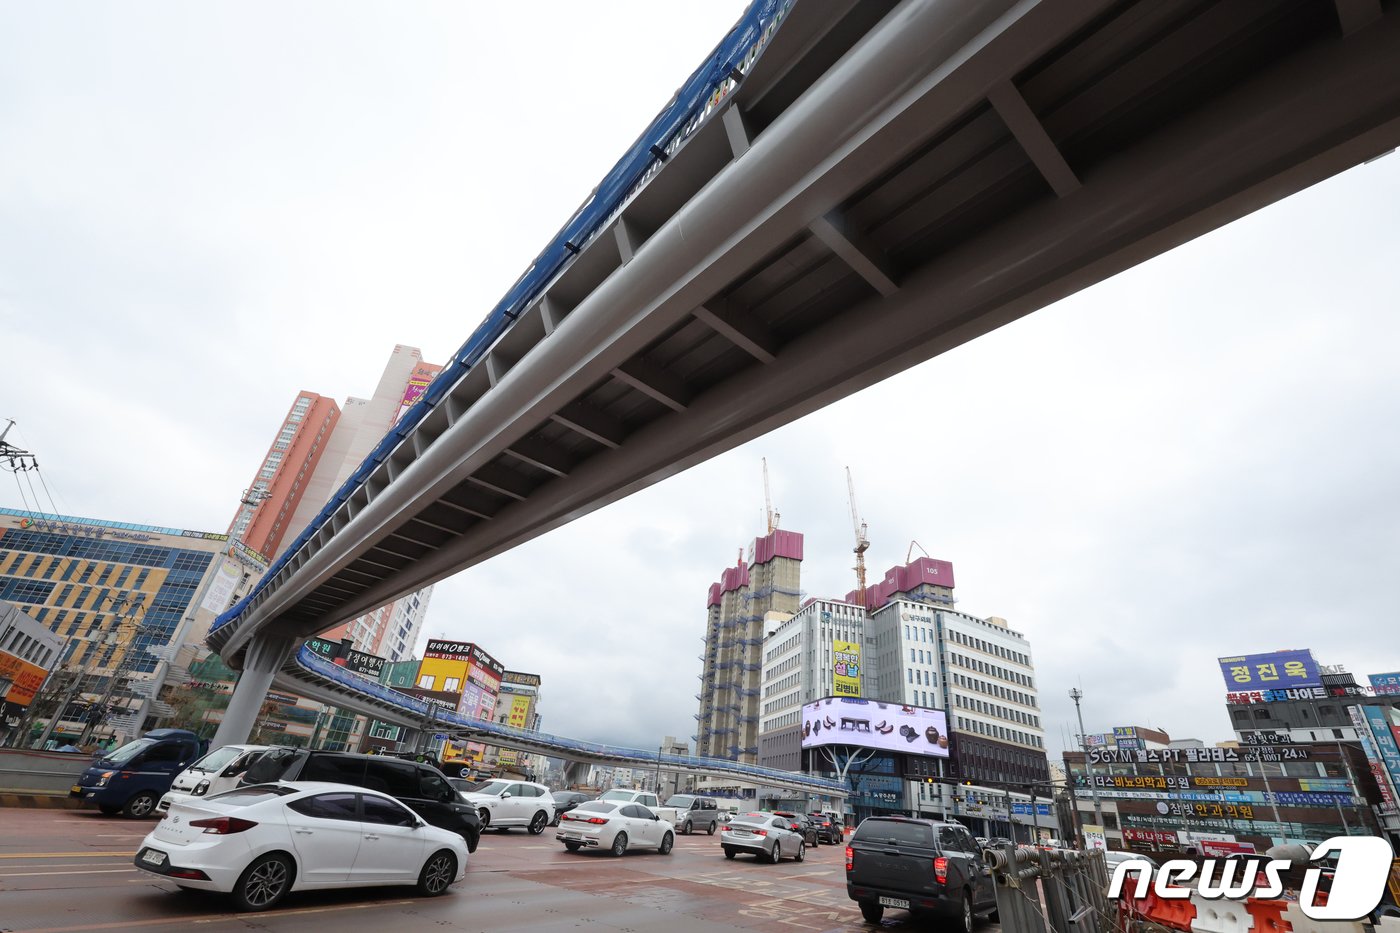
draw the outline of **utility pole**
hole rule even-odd
[[[1090,788],[1096,816],[1096,823],[1101,833],[1106,831],[1104,824],[1102,805],[1090,762],[1085,730],[1080,702],[1083,694],[1079,688],[1072,688],[1069,692],[1070,698],[1074,701],[1080,730],[1080,739],[1081,749],[1084,753],[1086,774]],[[1087,836],[1081,826],[1082,845],[1086,851],[1089,847]],[[1077,811],[1077,804],[1071,796],[1071,803]]]
[[[206,594],[214,579],[223,569],[222,551],[210,564],[199,587],[188,605],[165,648],[164,656],[160,657],[151,679],[149,693],[143,695],[134,713],[134,737],[141,734],[153,703],[158,701],[173,662],[178,654],[186,634],[193,623]],[[271,496],[270,491],[256,486],[245,491],[240,503],[246,506],[256,506]],[[237,533],[229,536],[227,554],[241,565],[245,562],[239,553],[240,540]]]
[[[107,687],[104,694],[95,707],[98,711],[98,717],[88,716],[88,723],[81,734],[77,744],[81,746],[90,740],[98,724],[106,715],[106,708],[120,682],[135,659],[135,641],[142,627],[136,620],[136,612],[145,612],[144,593],[139,593],[134,600],[124,596],[120,598],[116,606],[119,610],[125,607],[125,614],[119,617],[117,639],[120,643],[120,626],[127,621],[136,622],[126,647],[109,677]]]

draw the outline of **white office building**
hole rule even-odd
[[[857,605],[837,600],[810,600],[794,615],[769,632],[764,638],[760,688],[758,762],[762,766],[801,771],[801,704],[834,694],[833,643],[839,641],[864,645],[863,610]]]

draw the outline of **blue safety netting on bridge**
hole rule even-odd
[[[273,564],[248,595],[214,621],[210,635],[237,621],[253,601],[293,557],[319,531],[334,512],[358,490],[375,470],[503,335],[584,247],[613,221],[628,201],[640,191],[737,85],[772,37],[794,0],[755,0],[585,201],[448,362],[417,403],[410,408]]]

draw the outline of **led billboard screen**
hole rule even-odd
[[[903,753],[949,758],[949,740],[946,715],[943,710],[863,699],[831,697],[803,705],[803,749],[827,745],[851,745]]]

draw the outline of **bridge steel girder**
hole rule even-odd
[[[1242,78],[1196,108],[1088,164],[1061,166],[1029,121],[1024,98],[1008,96],[1007,86],[1116,4],[1062,0],[1008,4],[909,2],[878,23],[645,241],[633,245],[633,255],[567,312],[484,393],[456,413],[451,425],[384,484],[330,537],[295,560],[235,625],[210,640],[236,666],[253,633],[265,627],[293,636],[310,635],[462,570],[1400,145],[1400,7],[1351,32],[1314,43]],[[566,412],[582,395],[706,307],[744,315],[724,299],[757,261],[817,227],[829,241],[850,200],[978,112],[1011,113],[1010,133],[1031,148],[1026,163],[1046,173],[1046,195],[916,266],[885,274],[885,256],[873,257],[861,230],[837,243],[879,286],[838,314],[780,344],[769,362],[753,362],[501,509],[319,616],[287,617],[325,582],[544,423]],[[1223,15],[1244,15],[1222,3]]]

